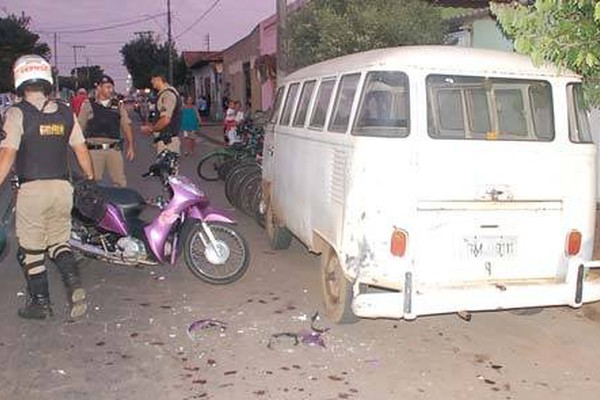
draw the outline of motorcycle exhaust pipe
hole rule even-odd
[[[154,266],[159,263],[147,260],[128,261],[111,253],[107,253],[107,252],[95,246],[83,243],[79,240],[71,238],[69,241],[70,246],[74,249],[81,252],[85,256],[97,259],[111,263],[115,263],[123,265],[132,266]]]

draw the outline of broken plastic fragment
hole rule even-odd
[[[279,347],[286,342],[288,345],[295,346],[302,344],[310,346],[319,346],[325,348],[325,342],[323,336],[323,334],[329,330],[329,328],[319,328],[315,327],[315,322],[318,318],[318,312],[315,312],[311,318],[311,330],[302,330],[298,332],[282,332],[271,335],[267,347],[272,350],[276,347]]]
[[[311,329],[315,332],[320,333],[324,333],[328,331],[330,329],[328,328],[318,328],[315,326],[315,322],[319,319],[319,315],[318,312],[319,311],[315,312],[311,318]]]
[[[204,331],[205,330],[216,328],[223,332],[227,329],[227,324],[221,321],[213,319],[202,319],[196,321],[189,325],[187,332],[188,336],[193,340],[195,339],[193,333],[195,331],[200,330]]]

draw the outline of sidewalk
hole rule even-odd
[[[221,146],[225,146],[226,144],[223,137],[223,125],[221,121],[203,121],[200,130],[199,136],[206,139],[211,142],[217,144]]]

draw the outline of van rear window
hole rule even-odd
[[[568,109],[569,123],[569,136],[571,141],[575,143],[593,143],[592,139],[591,130],[588,118],[588,109],[585,101],[582,84],[578,83],[572,83],[567,86]]]
[[[428,115],[428,130],[430,137],[438,139],[458,139],[526,141],[552,141],[555,137],[551,85],[547,81],[443,75],[429,75],[427,79]]]
[[[409,133],[409,97],[408,78],[406,74],[398,71],[372,71],[367,74],[357,113],[357,117],[351,133],[355,135],[389,137],[406,137]]]

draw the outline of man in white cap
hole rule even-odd
[[[19,246],[17,257],[24,273],[27,284],[27,303],[17,311],[19,316],[28,319],[44,319],[52,315],[45,258],[47,254],[58,268],[67,292],[70,319],[80,318],[86,312],[85,292],[81,284],[76,261],[68,243],[71,229],[71,212],[73,200],[73,189],[68,179],[67,151],[69,147],[74,151],[78,162],[87,179],[93,179],[93,171],[90,157],[82,132],[69,106],[48,99],[53,83],[51,65],[38,55],[25,55],[16,60],[13,67],[16,93],[24,99],[8,110],[3,128],[4,137],[0,144],[0,185],[5,180],[15,162],[17,175],[21,184],[17,195],[16,210],[16,234]]]

